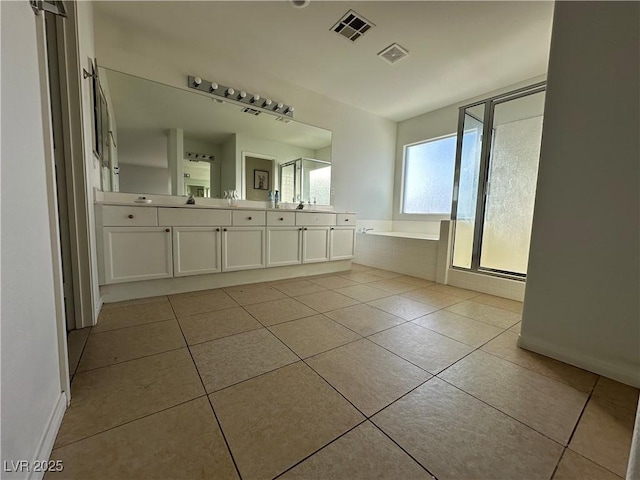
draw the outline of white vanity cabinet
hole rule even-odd
[[[330,250],[330,261],[350,259],[355,256],[355,228],[349,227],[331,227]]]
[[[255,227],[233,227],[223,228],[222,237],[222,271],[226,272],[262,268],[266,267],[265,254],[265,226],[257,226]]]
[[[221,262],[222,257],[221,244],[221,227],[203,226],[205,227],[173,227],[173,256],[174,276],[183,276],[203,274],[218,273],[222,271]]]
[[[325,262],[329,261],[330,255],[330,227],[303,227],[303,232],[302,263],[308,263]]]
[[[172,247],[171,228],[163,227],[109,227],[103,227],[102,243],[103,247],[104,282],[108,284],[166,278],[173,277]]]

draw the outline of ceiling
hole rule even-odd
[[[399,121],[544,74],[547,68],[553,9],[553,2],[500,1],[496,2],[368,1],[360,2],[311,0],[306,8],[296,8],[288,0],[274,1],[128,2],[95,2],[95,15],[108,15],[111,21],[122,21],[165,36],[193,51],[194,45],[210,46],[208,51],[202,49],[203,63],[212,53],[232,56],[266,73],[393,121]],[[354,43],[329,30],[350,8],[376,25]],[[392,66],[377,57],[377,53],[395,42],[408,50],[409,56]]]

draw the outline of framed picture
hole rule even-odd
[[[254,169],[254,189],[259,190],[269,190],[269,172],[267,171]]]

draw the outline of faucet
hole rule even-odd
[[[296,209],[301,210],[304,208],[304,202],[303,200],[301,201],[300,202],[296,208]]]
[[[372,228],[362,228],[361,231],[361,233],[367,233],[369,231],[375,230]]]
[[[186,204],[193,205],[197,204],[196,203],[195,199],[193,195],[194,194],[190,194],[186,202]]]

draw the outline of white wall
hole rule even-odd
[[[541,152],[521,337],[522,346],[640,388],[640,310],[638,296],[640,289],[640,210],[639,185],[640,171],[638,134],[640,130],[639,31],[640,4],[636,2],[556,2],[555,9]]]
[[[504,93],[545,80],[545,76],[540,76],[494,91],[488,92],[484,95],[463,101],[398,123],[397,136],[397,144],[395,154],[395,170],[393,208],[393,220],[431,220],[435,221],[449,219],[450,215],[426,215],[404,214],[400,213],[401,202],[404,146],[425,140],[440,137],[457,133],[459,107]]]
[[[55,311],[53,257],[59,253],[52,251],[46,175],[46,150],[52,147],[43,140],[43,106],[39,92],[41,78],[38,68],[35,15],[27,2],[0,2],[2,47],[1,62],[2,143],[1,148],[1,263],[2,267],[1,290],[1,376],[1,441],[2,461],[33,460],[42,449],[47,429],[61,400],[62,385],[60,379]],[[24,473],[3,473],[2,478],[27,478]],[[25,190],[25,183],[19,179],[28,179],[29,189]]]
[[[168,168],[158,168],[127,164],[122,163],[120,166],[120,192],[159,194],[169,195],[171,190],[171,176]]]
[[[159,38],[157,33],[125,24],[120,20],[96,16],[96,47],[101,64],[109,68],[186,89],[186,76],[191,74],[273,98],[280,98],[296,107],[296,120],[332,131],[333,185],[335,189],[334,205],[338,209],[358,212],[361,218],[376,219],[390,219],[392,202],[396,124],[290,83],[243,64],[241,58],[217,55],[204,45],[185,45],[168,38]]]

